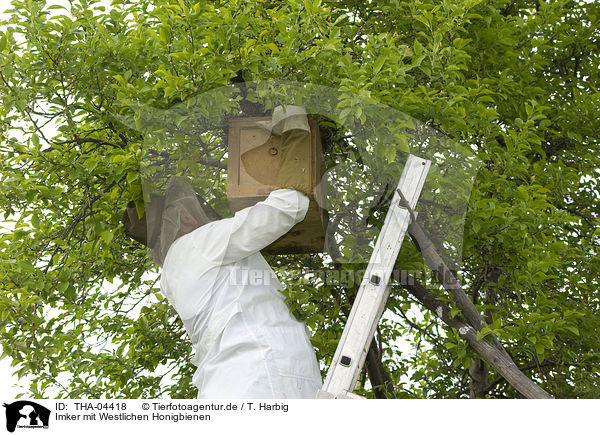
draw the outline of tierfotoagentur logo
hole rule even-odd
[[[16,401],[10,404],[2,404],[6,409],[6,427],[9,432],[14,432],[16,428],[22,428],[33,429],[40,428],[47,429],[49,425],[49,420],[51,411],[43,406],[31,401],[26,401]]]

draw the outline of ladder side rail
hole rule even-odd
[[[341,394],[347,391],[352,391],[366,358],[371,339],[375,331],[378,319],[377,314],[381,309],[381,305],[385,305],[385,295],[382,291],[381,280],[378,285],[370,281],[373,276],[382,276],[381,262],[372,261],[367,268],[364,275],[357,295],[329,370],[323,388],[336,394]],[[393,253],[386,255],[379,255],[378,260],[387,259],[393,257]],[[375,246],[373,253],[381,254],[381,246]],[[406,232],[408,225],[407,223],[404,228],[400,227],[398,233]],[[383,230],[378,241],[383,241],[385,235]],[[389,224],[386,228],[392,228]],[[346,357],[344,362],[342,357]]]
[[[384,308],[390,289],[388,283],[399,251],[411,220],[408,210],[400,205],[400,195],[395,192],[379,236],[377,240],[356,298],[324,383],[323,390],[336,397],[347,395],[353,391],[364,363],[369,346]],[[429,161],[410,155],[397,187],[404,193],[411,208],[415,207],[425,181],[430,165]]]

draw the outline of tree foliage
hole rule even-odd
[[[96,1],[74,0],[65,8],[37,0],[14,1],[10,19],[3,23],[0,37],[0,207],[6,221],[15,220],[0,235],[0,337],[4,353],[14,361],[18,377],[31,376],[30,394],[36,397],[194,397],[190,345],[177,315],[161,296],[147,251],[125,237],[119,217],[127,202],[141,198],[140,165],[143,136],[117,121],[114,114],[129,115],[131,99],[165,110],[200,93],[239,81],[286,80],[319,84],[350,94],[372,99],[411,116],[474,150],[483,164],[476,177],[465,225],[463,281],[469,294],[517,365],[555,397],[600,397],[599,280],[599,168],[600,94],[597,87],[600,70],[600,5],[574,1],[353,1],[288,0],[268,2],[163,0],[115,0],[106,8]],[[469,397],[471,385],[469,370],[478,356],[431,312],[415,315],[417,303],[396,283],[377,337],[382,361],[394,384],[389,397]],[[324,369],[331,361],[353,290],[341,297],[335,284],[311,276],[309,271],[332,266],[327,254],[269,258],[284,281],[291,309],[311,327],[313,344]],[[520,397],[494,370],[483,370],[484,384],[474,395],[480,397]],[[203,157],[217,178],[224,176],[220,150],[208,150]],[[352,143],[337,140],[327,154],[330,161],[352,154]],[[224,211],[224,189],[221,183],[213,194],[215,208]],[[385,209],[373,209],[373,222],[379,226]],[[358,388],[370,397],[375,393],[368,383]],[[411,345],[401,351],[394,343],[401,338]],[[358,109],[345,115],[360,119]],[[442,291],[436,296],[452,303]]]

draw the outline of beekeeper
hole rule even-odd
[[[192,382],[198,389],[198,398],[252,398],[256,399],[283,398],[314,398],[322,383],[317,360],[303,323],[293,317],[284,301],[280,282],[259,251],[278,239],[304,218],[308,210],[310,183],[309,147],[310,130],[304,108],[296,106],[275,108],[271,123],[262,126],[281,138],[281,165],[274,177],[274,185],[282,188],[272,191],[265,200],[236,213],[233,217],[212,221],[208,218],[190,185],[182,177],[172,177],[164,196],[154,198],[147,207],[143,217],[139,220],[134,207],[129,207],[124,216],[124,224],[129,235],[148,246],[152,256],[162,268],[160,287],[181,318],[195,350],[192,362],[197,366]],[[254,154],[250,153],[246,158],[252,159]]]

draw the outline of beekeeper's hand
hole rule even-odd
[[[282,139],[280,167],[274,185],[280,188],[291,188],[302,192],[307,195],[311,195],[311,160],[312,156],[311,149],[311,138],[310,129],[306,112],[303,106],[285,105],[287,106],[277,106],[274,110],[272,118],[270,127],[271,133],[281,135]]]
[[[293,130],[302,130],[310,132],[306,110],[303,106],[286,105],[284,106],[278,106],[274,109],[271,121],[260,121],[256,124],[266,129],[273,134],[282,135],[286,132]]]

